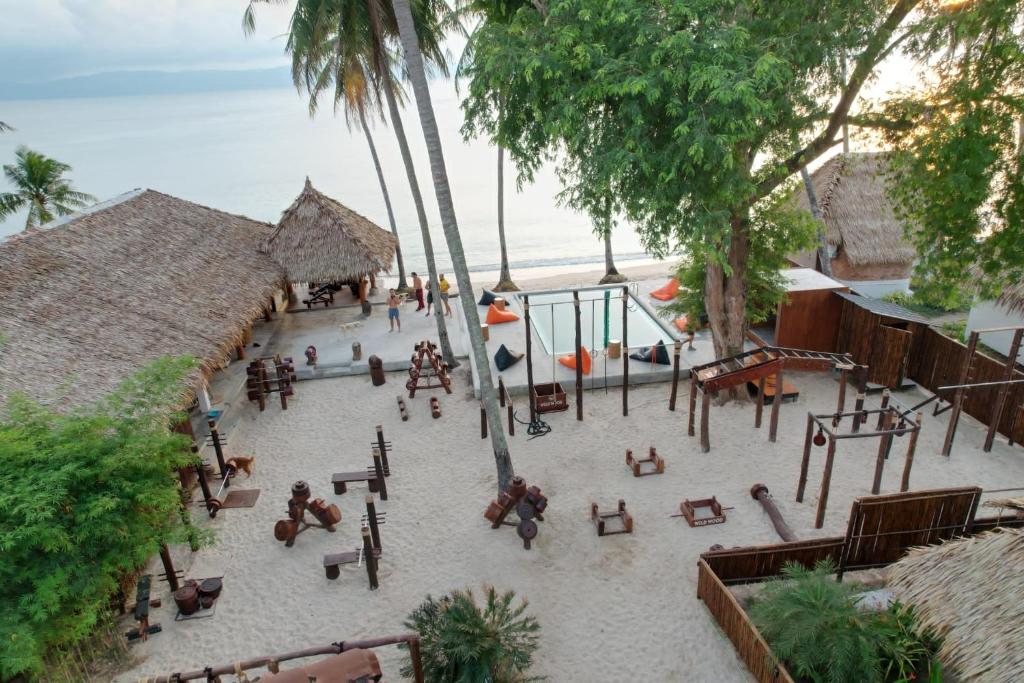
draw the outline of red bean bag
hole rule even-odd
[[[509,310],[501,311],[492,303],[487,310],[486,323],[490,325],[512,322],[519,320],[519,316]]]
[[[655,290],[650,293],[650,297],[663,301],[668,301],[674,298],[679,293],[679,283],[677,278],[672,278],[670,281],[660,288]]]
[[[592,358],[586,347],[581,347],[578,355],[582,357],[582,370],[583,374],[589,375],[591,371]],[[559,363],[568,368],[574,370],[576,369],[576,362],[577,354],[569,354],[558,359]]]

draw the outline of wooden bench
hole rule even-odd
[[[331,480],[334,487],[335,494],[340,495],[346,493],[348,483],[361,482],[367,482],[369,491],[375,493],[380,491],[379,481],[374,471],[366,471],[362,472],[345,472],[333,474]]]
[[[310,289],[308,293],[309,298],[302,300],[307,307],[307,309],[311,309],[314,304],[322,303],[326,307],[334,303],[334,293],[329,285],[322,285],[315,289]]]
[[[326,578],[333,580],[340,576],[340,566],[347,564],[353,564],[358,562],[362,553],[360,550],[350,551],[323,555],[323,565],[325,569]],[[381,556],[381,549],[374,549],[373,552],[374,557],[379,560]]]

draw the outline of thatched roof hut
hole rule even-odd
[[[946,668],[961,681],[1024,681],[1024,584],[1024,529],[1002,529],[948,542],[942,545],[915,549],[889,569],[889,587],[900,601],[915,606],[922,624],[944,638],[939,657]]]
[[[844,280],[877,280],[908,278],[916,254],[914,248],[905,238],[903,225],[895,216],[893,205],[886,192],[887,156],[883,153],[846,153],[831,158],[812,174],[812,183],[827,232],[828,244],[836,251],[831,265],[835,276]],[[801,184],[796,193],[796,201],[800,208],[809,211],[810,207],[806,192]],[[815,254],[811,252],[793,258],[802,265],[813,268]]]
[[[208,375],[228,362],[231,349],[243,342],[249,324],[263,313],[276,289],[285,283],[281,268],[257,248],[273,226],[149,190],[137,190],[52,223],[37,231],[0,242],[0,336],[4,340],[0,363],[0,400],[19,390],[45,402],[75,405],[103,396],[145,363],[165,355],[192,355],[201,362],[200,372]],[[190,399],[199,373],[183,389],[183,399]]]
[[[366,274],[390,271],[398,242],[396,237],[371,221],[315,189],[307,178],[302,192],[285,212],[265,245],[266,252],[286,270],[291,282],[329,282],[354,280]]]

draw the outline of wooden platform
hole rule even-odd
[[[770,375],[765,378],[765,384],[764,403],[769,406],[774,400],[776,394],[775,375]],[[784,379],[783,384],[782,401],[790,400],[795,401],[799,395],[799,388]],[[757,390],[757,382],[747,382],[747,386],[752,396],[756,396]]]

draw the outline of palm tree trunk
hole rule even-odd
[[[428,283],[433,296],[435,319],[442,356],[452,369],[458,366],[451,345],[446,325],[444,306],[441,300],[437,271],[427,217],[412,158],[394,91],[388,63],[381,53],[384,43],[377,0],[368,0],[369,15],[375,40],[376,58],[390,117],[406,171],[421,231],[428,274]],[[460,291],[463,285],[459,280]],[[471,290],[467,289],[468,294],[472,295]],[[476,311],[474,302],[473,311]]]
[[[433,110],[413,19],[408,0],[393,0],[401,41],[405,50],[406,62],[416,101],[430,162],[433,180],[444,232],[452,260],[479,380],[481,396],[485,406],[496,465],[499,492],[507,489],[514,474],[512,463],[501,419],[497,397],[490,370],[490,362],[482,336],[479,317],[473,294],[451,194],[440,138]]]
[[[817,201],[812,179],[805,165],[801,170],[801,175],[807,194],[811,213],[818,225],[818,243],[817,254],[821,272],[828,277],[832,277],[831,259],[828,248],[827,228],[823,222],[819,205]]]
[[[494,290],[499,292],[518,291],[518,286],[513,282],[510,273],[504,223],[504,193],[503,188],[504,171],[504,146],[498,145],[498,164],[497,175],[498,185],[497,206],[498,226],[501,262],[499,280]]]
[[[603,236],[605,251],[606,274],[600,279],[599,284],[607,284],[621,282],[626,280],[625,276],[621,275],[614,264],[610,236],[611,229],[606,229]]]
[[[374,142],[366,121],[363,109],[359,106],[358,111],[360,124],[365,136],[372,158],[386,207],[391,231],[396,239],[396,257],[398,272],[398,290],[408,290],[404,262],[395,219],[388,189]]]
[[[367,137],[367,144],[370,148],[370,155],[374,161],[374,168],[377,172],[377,181],[381,183],[381,193],[384,197],[384,205],[387,209],[387,219],[395,240],[398,240],[398,227],[394,221],[394,212],[391,208],[391,196],[387,189],[387,182],[384,178],[384,171],[381,167],[381,161],[377,154],[377,146],[374,142],[374,136],[370,133],[370,129],[367,125],[367,117],[362,108],[358,108],[359,112],[359,126]],[[409,289],[409,285],[406,281],[406,263],[401,257],[401,244],[399,240],[394,249],[394,257],[398,264],[398,289],[403,291]]]

